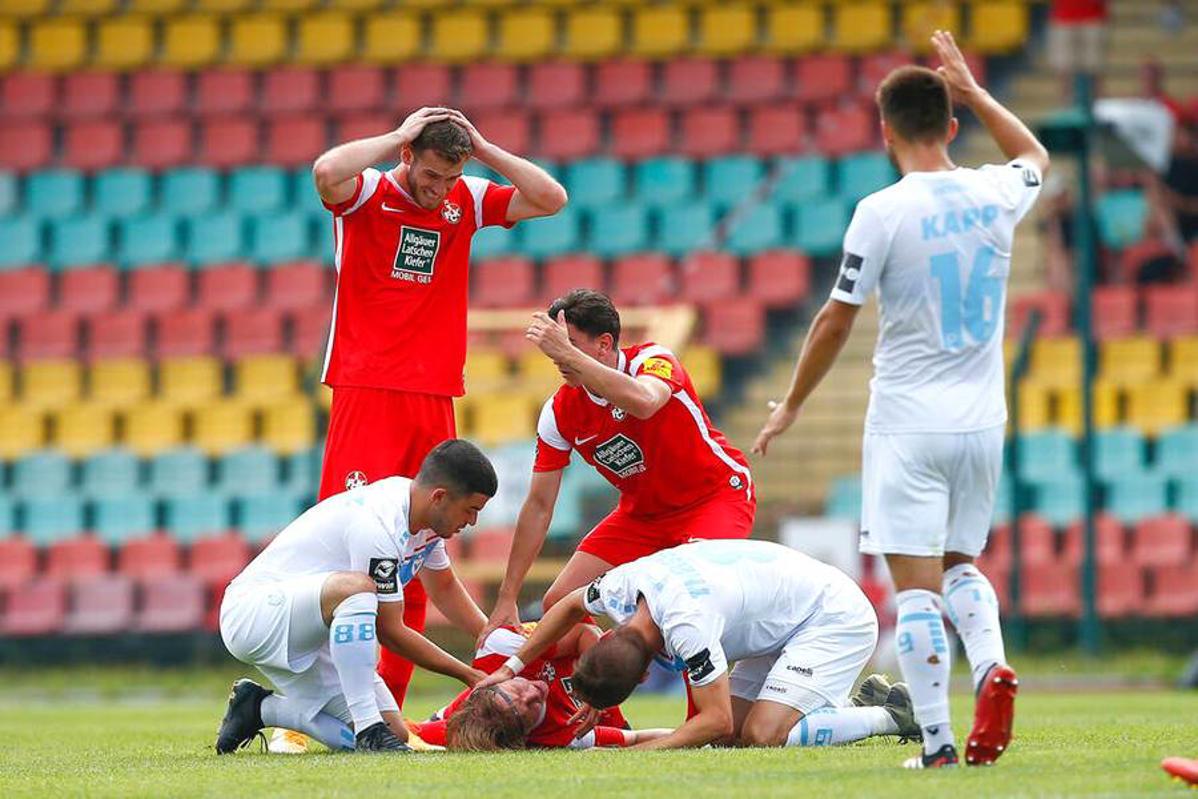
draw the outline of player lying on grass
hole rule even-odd
[[[581,655],[573,675],[574,697],[582,703],[578,716],[582,735],[596,723],[602,710],[621,704],[641,680],[656,652],[684,666],[691,682],[696,713],[668,735],[635,744],[634,748],[681,748],[723,742],[752,746],[795,746],[843,744],[875,735],[917,735],[906,688],[895,685],[883,707],[846,707],[853,684],[874,652],[878,633],[876,613],[858,586],[842,572],[779,544],[761,541],[713,540],[684,544],[612,569],[586,587],[575,590],[550,609],[526,643],[503,666],[479,683],[478,690],[507,681],[589,613],[607,615],[619,626]]]
[[[423,723],[408,722],[409,728],[425,742],[458,751],[491,751],[499,749],[616,747],[629,746],[669,734],[669,729],[631,730],[618,707],[605,710],[595,727],[580,737],[576,737],[577,724],[570,721],[579,709],[572,692],[572,677],[577,657],[599,640],[600,630],[592,625],[579,624],[538,657],[528,662],[515,677],[479,691],[465,690],[431,720]],[[495,629],[487,635],[472,664],[477,669],[490,673],[502,667],[510,656],[515,654],[536,627],[536,623]]]
[[[403,586],[422,570],[431,600],[452,623],[476,636],[486,620],[454,573],[443,543],[471,524],[497,489],[497,477],[488,459],[469,442],[450,439],[428,453],[414,479],[392,477],[336,495],[317,504],[285,528],[228,586],[221,606],[220,631],[226,647],[238,660],[256,666],[278,690],[274,693],[246,678],[235,682],[216,742],[217,753],[230,753],[248,743],[265,725],[304,732],[333,749],[408,752],[406,731],[393,696],[375,670],[379,644],[425,668],[474,685],[484,674],[457,660],[403,623]]]
[[[1161,765],[1164,770],[1177,780],[1182,781],[1194,787],[1198,787],[1198,759],[1191,759],[1180,757],[1170,757],[1163,760]]]

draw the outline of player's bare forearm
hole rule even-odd
[[[783,403],[788,410],[797,411],[831,369],[851,334],[853,323],[858,307],[830,299],[817,314],[805,340],[786,396]]]
[[[623,730],[626,747],[633,747],[640,744],[644,744],[664,738],[672,734],[674,730],[667,728],[652,728],[640,730]]]
[[[514,656],[525,665],[534,660],[565,635],[572,627],[583,619],[586,613],[583,603],[584,587],[572,592],[550,608],[529,637]],[[479,687],[497,684],[514,676],[520,669],[505,665],[483,678]]]
[[[608,367],[583,353],[575,347],[565,355],[564,365],[578,373],[584,386],[592,392],[639,419],[649,419],[669,400],[671,393],[668,385],[654,377],[635,378],[623,372]]]
[[[1016,115],[983,89],[969,101],[970,108],[983,124],[1007,159],[1019,159],[1030,162],[1045,176],[1048,172],[1050,161],[1048,152],[1031,131]]]
[[[486,617],[462,584],[453,569],[440,570],[426,569],[422,574],[422,580],[433,603],[454,626],[474,636],[478,635],[487,622]]]
[[[380,615],[378,631],[380,643],[391,651],[411,661],[419,667],[454,678],[472,687],[481,677],[481,673],[458,660],[419,633],[403,625],[401,621],[386,623]]]
[[[337,202],[346,200],[353,189],[352,182],[357,175],[370,166],[395,156],[403,142],[398,131],[392,131],[383,135],[351,141],[334,147],[318,157],[313,166],[313,177],[317,190],[326,201]]]
[[[550,472],[534,472],[528,493],[519,513],[505,575],[498,593],[498,602],[515,603],[529,570],[541,551],[552,520],[554,508],[562,480],[563,469]]]
[[[733,733],[733,718],[731,706],[729,675],[724,673],[711,683],[692,689],[692,696],[697,712],[682,725],[667,735],[638,743],[630,748],[641,749],[667,749],[697,747],[728,737]]]
[[[507,179],[517,190],[508,211],[507,220],[511,221],[555,214],[567,205],[568,197],[565,188],[545,170],[528,160],[508,152],[502,148],[488,142],[486,147],[474,150],[473,157]]]

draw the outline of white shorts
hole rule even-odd
[[[933,434],[902,434],[866,433],[863,446],[862,509],[860,548],[863,553],[939,557],[947,551],[977,557],[985,547],[993,517],[995,497],[1002,466],[1005,428],[1001,426],[977,432]]]
[[[282,695],[305,703],[310,716],[323,710],[351,725],[352,720],[343,696],[339,677],[331,659],[328,626],[324,623],[320,605],[321,590],[329,574],[313,574],[277,582],[230,585],[221,604],[220,627],[222,638],[229,652],[240,661],[256,666]],[[397,711],[398,705],[380,677],[375,674],[375,690],[380,712]]]
[[[730,692],[732,696],[753,702],[761,700],[774,702],[794,708],[805,715],[824,706],[843,706],[847,704],[855,682],[874,653],[878,637],[878,624],[875,610],[855,584],[828,598],[828,605],[801,626],[780,651],[738,661],[730,673]]]

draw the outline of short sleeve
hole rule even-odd
[[[858,206],[845,234],[843,256],[838,275],[830,296],[835,300],[853,305],[862,305],[875,289],[888,254],[889,238],[880,216],[863,201]]]
[[[688,680],[692,686],[699,687],[709,684],[727,671],[728,664],[718,637],[699,620],[670,624],[663,632],[667,648],[685,663]]]
[[[1014,216],[1016,222],[1020,221],[1028,212],[1034,204],[1042,188],[1043,179],[1040,170],[1034,165],[1025,161],[1015,159],[1003,165],[985,165],[978,170],[990,180],[1004,201],[1004,208]]]
[[[355,524],[346,534],[350,544],[350,563],[352,571],[368,574],[374,581],[379,602],[402,601],[403,593],[400,581],[400,554],[397,547],[381,524],[373,520],[363,520]]]
[[[500,185],[480,177],[464,176],[461,178],[469,189],[474,205],[474,216],[477,228],[497,225],[509,228],[515,223],[507,221],[507,211],[516,188],[509,185]]]
[[[635,378],[645,374],[659,379],[667,384],[673,393],[683,390],[685,385],[686,377],[684,369],[681,363],[673,353],[664,347],[655,345],[646,348],[635,356],[630,365],[630,374]]]
[[[533,472],[548,472],[561,470],[569,464],[571,447],[558,428],[553,397],[543,405],[538,422],[537,431],[536,451]]]
[[[424,560],[423,567],[424,568],[436,571],[441,571],[451,567],[451,562],[446,549],[445,544],[443,539],[438,539],[433,546]]]
[[[340,203],[334,204],[327,203],[322,199],[322,204],[335,216],[344,216],[354,212],[367,202],[377,189],[383,174],[376,169],[368,168],[355,177],[355,190],[353,195],[348,199]]]

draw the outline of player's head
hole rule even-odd
[[[489,751],[524,748],[528,734],[544,716],[548,691],[548,685],[541,681],[531,681],[521,677],[514,678],[474,692],[450,718],[446,730],[448,749],[462,751]]]
[[[957,121],[953,116],[950,91],[946,80],[934,70],[918,66],[905,66],[893,70],[879,85],[876,96],[881,118],[882,135],[888,151],[894,157],[895,149],[919,145],[946,146],[957,134]]]
[[[426,456],[415,479],[415,484],[422,491],[427,503],[425,524],[440,536],[448,538],[459,532],[466,526],[476,524],[478,514],[497,490],[497,477],[493,466],[484,454],[471,443],[460,439],[451,439],[441,443]]]
[[[466,163],[473,151],[470,135],[463,126],[447,119],[429,123],[413,141],[401,150],[402,161],[408,167],[407,179],[413,198],[423,209],[434,210],[439,208],[449,192],[460,178]]]
[[[602,709],[616,706],[624,701],[644,678],[653,656],[652,649],[639,632],[629,627],[621,627],[606,635],[580,656],[573,674],[573,691],[575,696],[595,708]]]
[[[556,320],[560,312],[564,314],[571,343],[587,355],[608,365],[618,358],[617,352],[621,330],[621,322],[619,314],[609,297],[599,291],[579,288],[553,301],[548,312],[549,316]],[[569,370],[559,369],[568,385],[578,385],[578,375]]]

